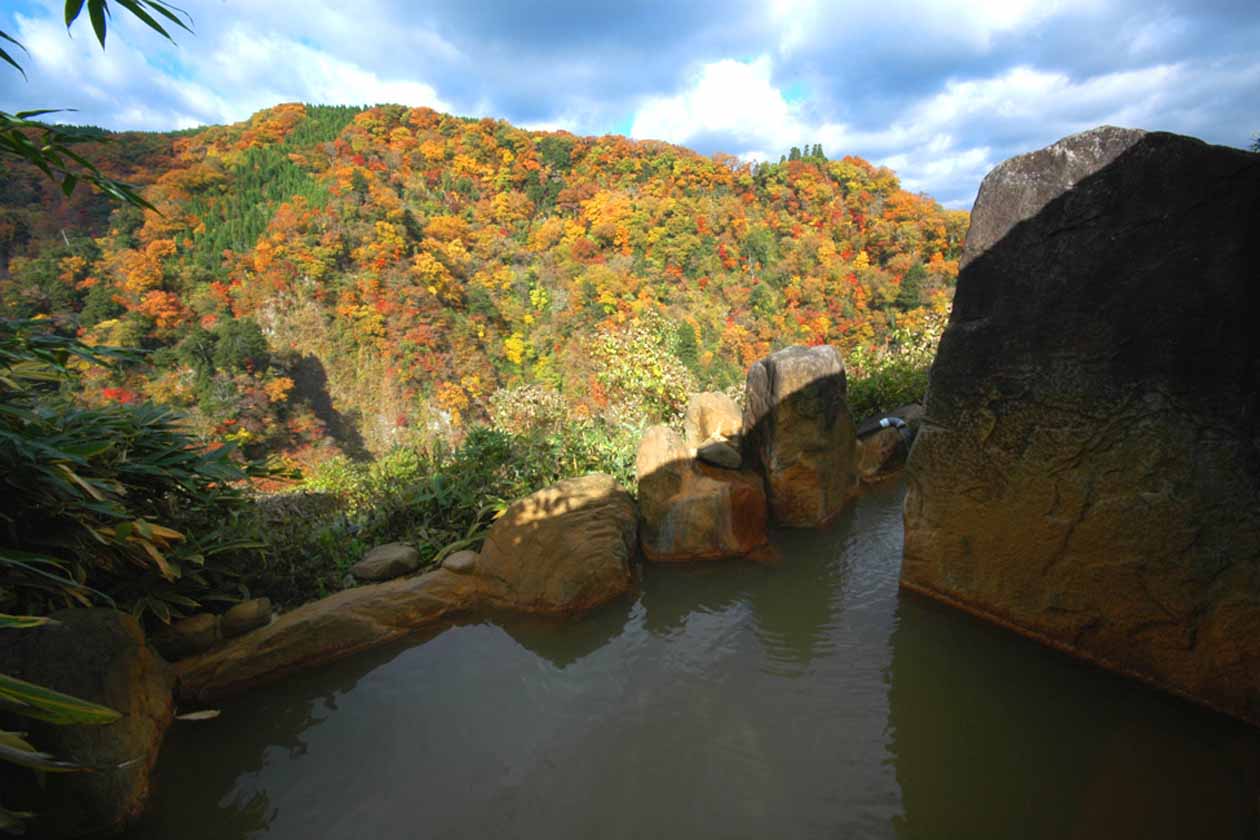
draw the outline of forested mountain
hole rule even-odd
[[[88,402],[154,400],[187,409],[201,433],[236,440],[248,452],[307,465],[337,451],[381,453],[393,444],[455,436],[477,419],[549,410],[574,418],[669,415],[688,389],[734,386],[754,359],[789,343],[834,343],[858,366],[882,347],[921,331],[948,310],[968,216],[902,190],[894,173],[851,156],[829,161],[817,145],[776,164],[751,165],[658,142],[528,131],[492,119],[467,119],[395,105],[365,109],[287,104],[258,113],[245,123],[186,132],[117,134],[82,151],[110,174],[136,183],[158,212],[119,207],[82,189],[68,200],[37,171],[5,168],[0,198],[0,303],[7,317],[46,317],[92,343],[148,347],[147,361],[121,371],[84,375]]]

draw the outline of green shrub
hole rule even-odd
[[[585,421],[549,431],[536,430],[515,434],[483,427],[473,428],[459,448],[429,452],[399,447],[370,464],[337,457],[322,465],[299,489],[324,500],[322,509],[313,515],[285,513],[277,517],[260,513],[258,529],[267,543],[265,563],[241,566],[242,581],[254,594],[265,594],[282,604],[298,604],[339,589],[350,566],[374,545],[400,540],[416,547],[426,565],[434,565],[454,549],[478,547],[494,517],[514,500],[565,478],[596,471],[609,473],[633,493],[634,461],[641,428],[612,426],[601,421]],[[295,507],[311,507],[314,498]]]
[[[934,315],[928,318],[921,331],[895,330],[884,345],[871,352],[859,346],[848,354],[845,361],[848,374],[848,404],[853,419],[858,422],[873,416],[887,413],[902,405],[923,401],[926,394],[930,369],[945,325],[944,316]]]
[[[198,606],[202,598],[232,598],[230,574],[216,564],[216,556],[246,547],[240,527],[245,500],[237,485],[247,474],[228,447],[208,450],[180,428],[177,414],[152,404],[79,405],[66,395],[73,364],[110,365],[128,356],[120,351],[85,346],[79,341],[52,333],[40,322],[0,321],[0,491],[8,501],[0,517],[0,610],[38,615],[63,606],[110,602],[141,617],[151,614],[164,622]]]

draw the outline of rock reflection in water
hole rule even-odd
[[[906,813],[895,821],[898,837],[1039,838],[1250,838],[1259,836],[1260,736],[1240,724],[1075,661],[918,596],[901,597],[893,639],[889,722],[890,750]]]
[[[180,725],[160,759],[153,809],[131,840],[337,840],[359,838],[897,837],[918,840],[954,837],[1234,837],[1255,825],[1258,744],[1252,732],[1108,675],[1085,668],[957,613],[897,594],[903,488],[894,482],[872,488],[847,515],[825,532],[794,531],[775,535],[784,562],[774,568],[739,562],[647,569],[639,595],[604,607],[575,622],[511,617],[453,628],[426,642],[415,638],[267,686],[226,705],[217,721]]]

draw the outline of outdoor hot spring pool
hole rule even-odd
[[[829,531],[777,534],[785,562],[775,569],[737,563],[648,569],[639,595],[576,620],[469,624],[418,637],[259,689],[223,706],[218,720],[176,724],[162,749],[150,811],[129,839],[346,838],[1255,838],[1260,824],[1260,733],[1059,655],[1038,645],[898,590],[903,483],[875,487]]]

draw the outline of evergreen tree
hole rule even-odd
[[[922,303],[924,281],[926,277],[926,270],[921,262],[916,261],[906,272],[902,279],[900,288],[894,305],[903,312],[920,307]]]

